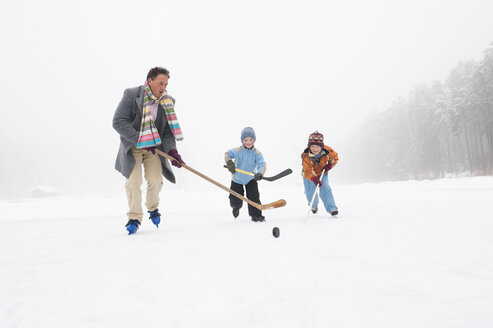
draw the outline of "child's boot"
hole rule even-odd
[[[251,217],[252,221],[257,222],[263,222],[265,221],[265,217],[261,215],[259,216],[253,216]]]

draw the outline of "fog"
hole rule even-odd
[[[257,132],[256,146],[262,151],[268,165],[268,176],[289,167],[300,172],[300,154],[306,145],[308,134],[317,129],[325,135],[325,142],[339,152],[340,162],[332,177],[334,181],[344,183],[352,173],[344,168],[344,155],[365,119],[373,113],[384,109],[395,99],[408,93],[413,85],[444,79],[459,61],[481,58],[483,49],[493,40],[492,1],[346,1],[185,1],[92,1],[21,1],[0,3],[0,82],[2,121],[0,132],[0,198],[8,199],[27,196],[27,191],[34,186],[49,185],[66,194],[83,193],[123,193],[124,179],[113,167],[120,139],[111,126],[113,115],[125,88],[142,85],[150,67],[163,66],[171,71],[168,92],[177,100],[176,111],[186,140],[178,143],[178,150],[188,165],[226,184],[230,175],[222,168],[224,151],[240,144],[240,132],[243,127],[252,126]],[[202,185],[188,172],[179,169],[177,187],[166,184],[165,188],[194,188]],[[299,178],[294,175],[280,183],[298,183]]]

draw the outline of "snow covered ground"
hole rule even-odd
[[[113,196],[38,198],[0,202],[0,327],[383,327],[463,327],[493,327],[493,177],[470,178],[333,186],[335,198],[340,210],[339,218],[335,219],[320,211],[305,223],[306,205],[301,185],[284,188],[262,182],[261,197],[264,203],[286,198],[287,207],[265,211],[266,223],[253,223],[248,219],[245,206],[237,220],[231,216],[226,193],[211,185],[199,192],[166,186],[162,193],[163,222],[158,230],[147,219],[135,236],[127,236],[124,229],[126,205],[124,194]],[[273,226],[279,226],[282,235],[276,240],[272,235]]]

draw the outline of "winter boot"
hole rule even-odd
[[[265,221],[265,217],[261,215],[259,216],[252,216],[251,219],[252,221],[257,222],[263,222]]]
[[[240,215],[239,214],[240,209],[238,208],[234,208],[232,209],[232,213],[235,219],[236,218]]]
[[[150,218],[152,222],[152,223],[156,225],[157,228],[160,222],[161,216],[161,215],[158,210],[158,209],[153,210],[155,211],[148,211],[148,212],[150,215],[149,219]]]
[[[318,207],[314,207],[316,208],[312,208],[311,210],[313,214],[316,214],[318,211]]]
[[[336,216],[338,214],[338,210],[333,210],[329,213],[333,216]]]
[[[141,223],[137,220],[131,219],[130,218],[128,222],[125,226],[128,232],[128,236],[129,235],[136,233],[139,228],[140,224]]]

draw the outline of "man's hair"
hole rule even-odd
[[[162,67],[155,67],[151,69],[150,69],[149,73],[148,71],[147,79],[151,78],[151,80],[154,80],[158,75],[162,74],[166,75],[169,79],[169,71],[166,69]]]

